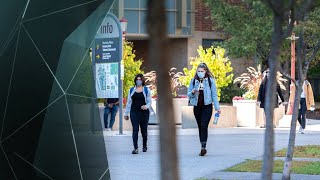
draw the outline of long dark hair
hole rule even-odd
[[[200,63],[197,68],[194,78],[195,79],[199,79],[199,78],[197,74],[198,67],[199,68],[203,68],[206,72],[205,77],[210,77],[214,78],[214,77],[212,73],[206,64],[207,63]]]
[[[145,86],[145,79],[143,75],[141,74],[137,74],[134,79],[134,84],[136,85],[137,78],[139,78],[140,77],[142,81],[142,86]]]

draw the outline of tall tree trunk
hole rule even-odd
[[[178,171],[177,149],[176,147],[176,136],[175,121],[173,113],[173,108],[170,84],[169,70],[170,62],[170,56],[167,49],[169,45],[167,36],[166,19],[166,15],[164,9],[164,1],[160,0],[148,0],[148,15],[147,24],[148,32],[150,36],[150,43],[149,45],[150,59],[157,72],[157,77],[158,107],[157,111],[158,117],[160,124],[160,147],[161,169],[161,179],[166,180],[179,180]]]
[[[266,126],[264,142],[264,153],[263,160],[262,175],[262,179],[267,180],[271,180],[272,178],[273,167],[274,157],[274,133],[273,124],[274,110],[276,102],[276,88],[277,84],[276,75],[280,65],[279,60],[280,50],[281,44],[283,39],[281,38],[282,32],[282,23],[283,21],[281,17],[274,15],[273,22],[274,22],[273,27],[271,49],[268,62],[269,66],[269,75],[267,84],[267,88],[265,104]]]

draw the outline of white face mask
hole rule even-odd
[[[201,79],[205,77],[205,72],[202,72],[198,71],[197,74],[200,79],[201,77]]]

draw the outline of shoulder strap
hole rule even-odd
[[[133,87],[131,88],[130,89],[130,95],[131,95],[134,89]]]
[[[193,78],[193,87],[195,84],[195,78]]]
[[[148,93],[148,90],[146,86],[144,86],[144,91],[147,97]]]

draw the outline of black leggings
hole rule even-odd
[[[194,106],[194,115],[196,119],[198,127],[199,133],[199,138],[201,143],[205,143],[207,142],[208,134],[208,126],[212,115],[213,109],[212,104],[208,105],[200,106]]]
[[[303,129],[305,129],[306,123],[306,110],[307,112],[306,100],[305,98],[301,98],[300,101],[300,107],[298,116],[298,120]]]
[[[143,110],[136,112],[134,111],[130,112],[130,117],[133,129],[133,131],[132,135],[134,148],[137,149],[138,147],[138,140],[139,126],[140,126],[143,139],[143,147],[147,147],[147,131],[149,119],[149,110]]]

